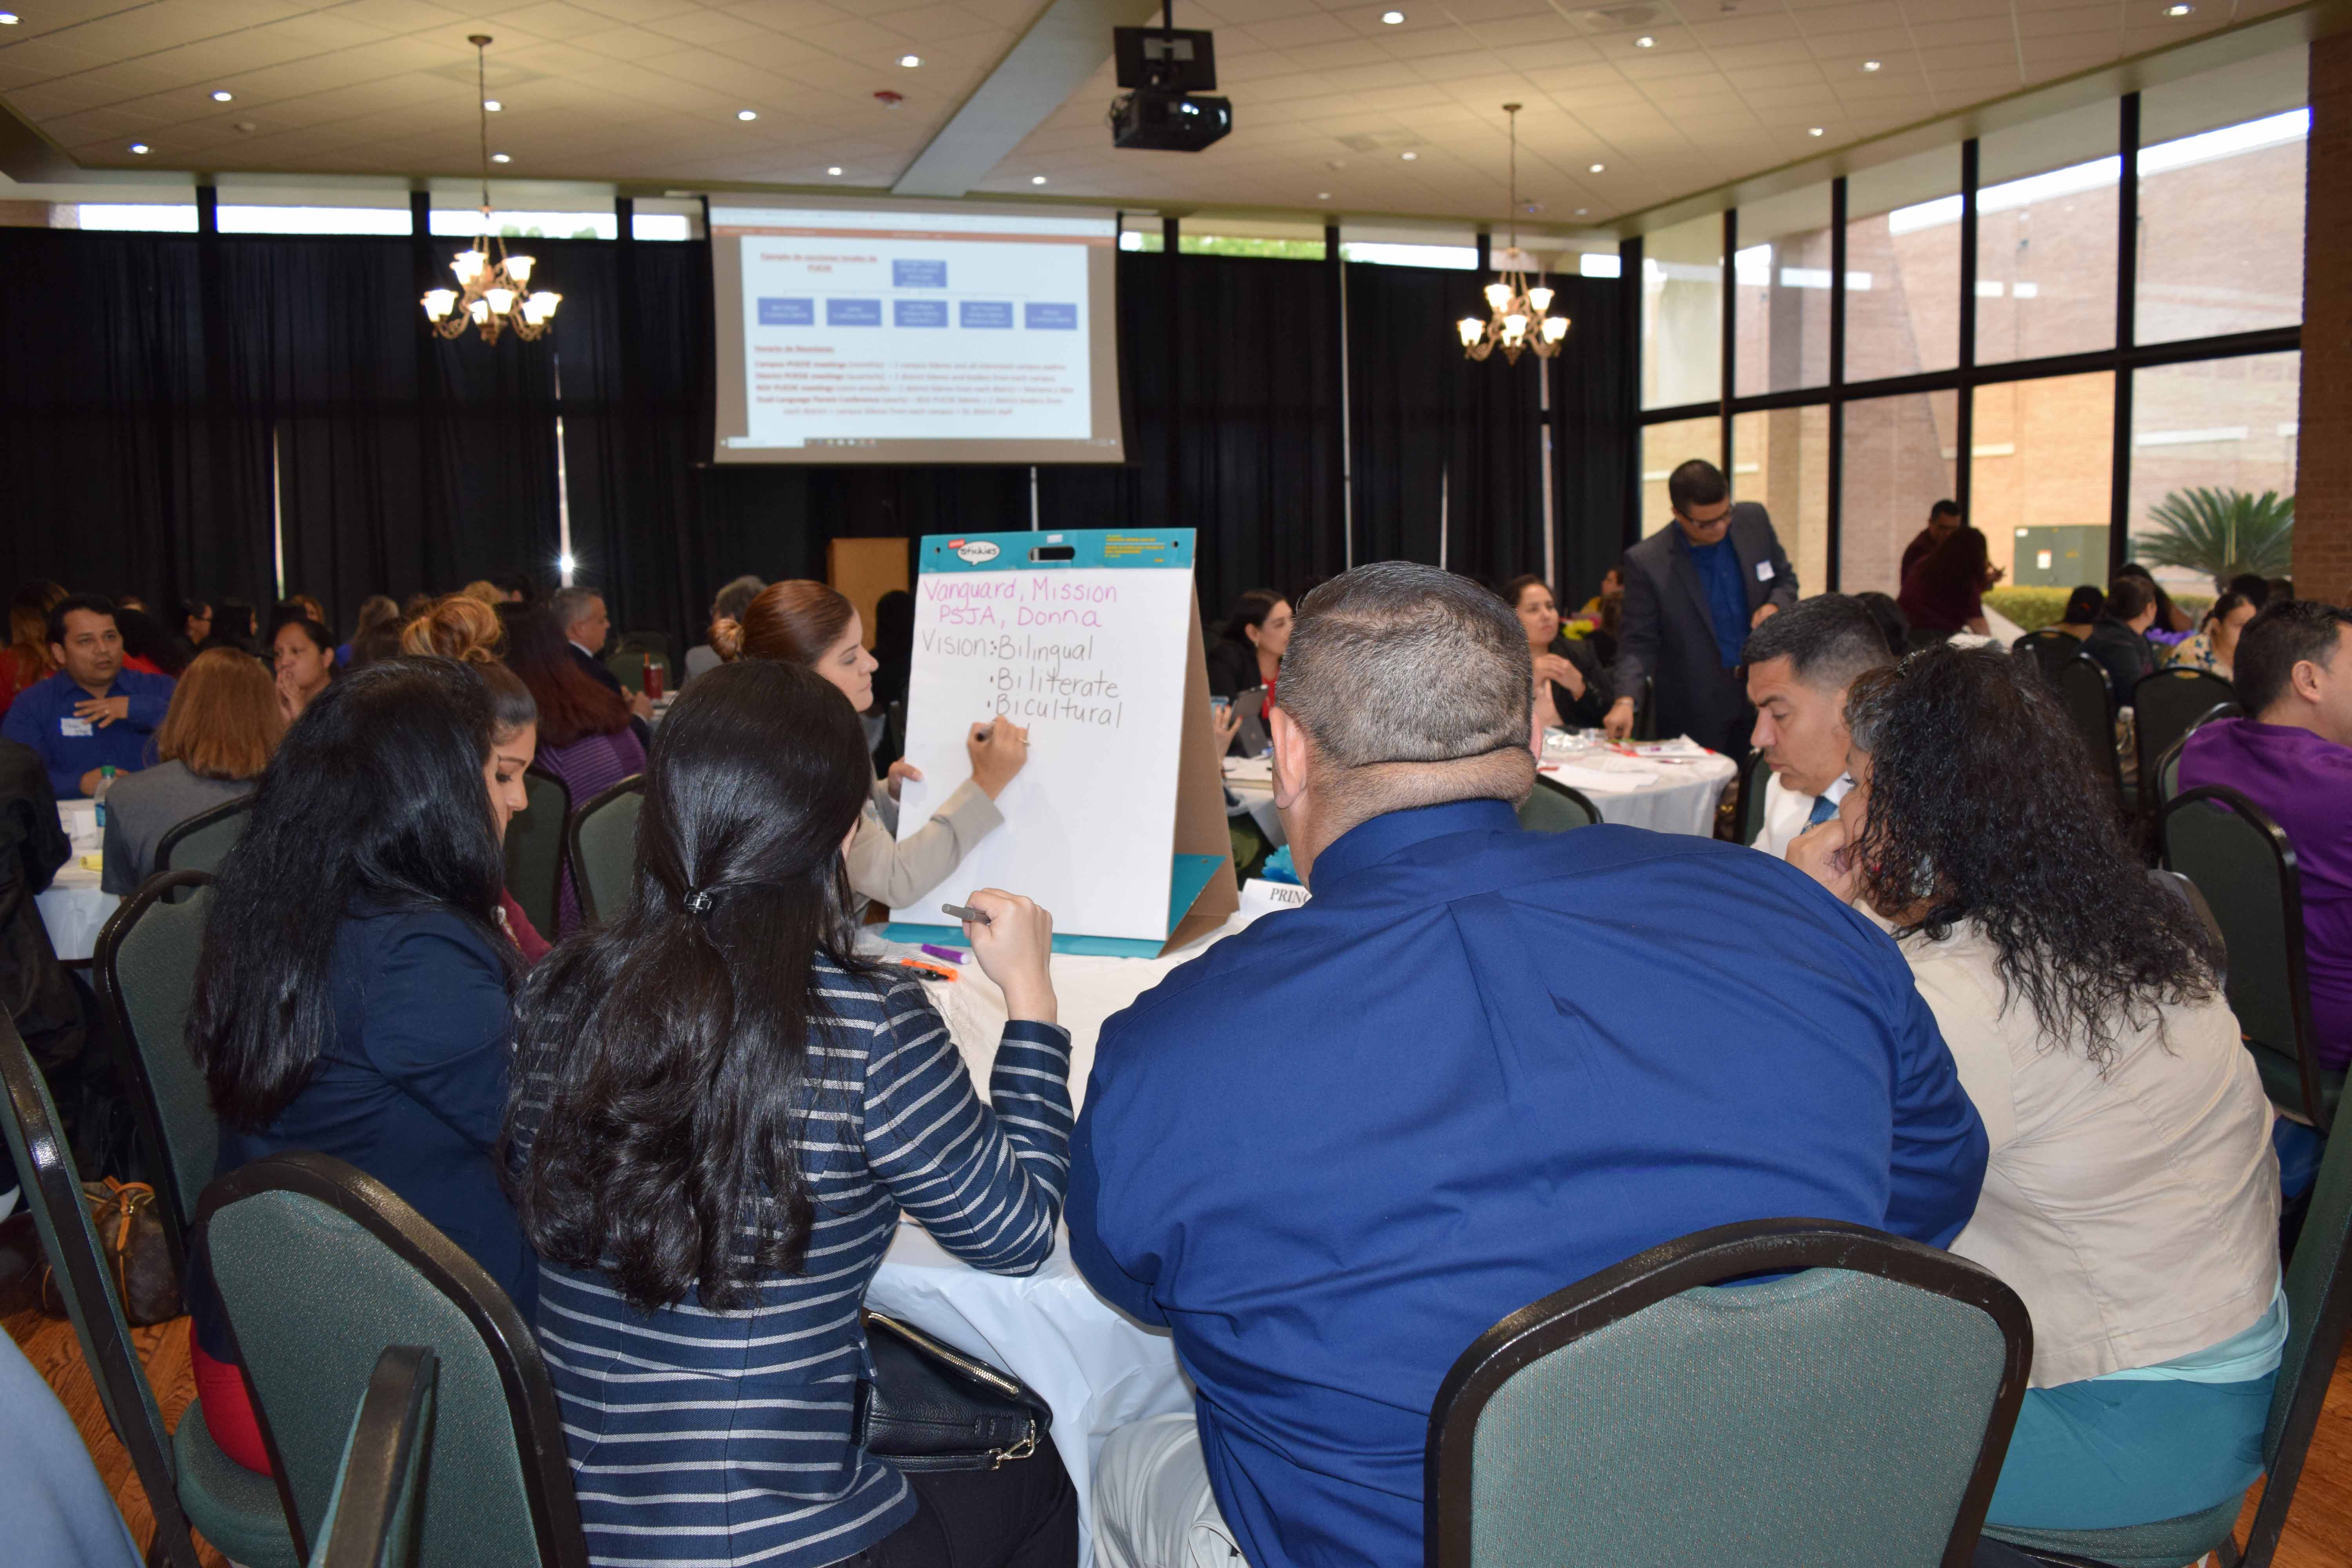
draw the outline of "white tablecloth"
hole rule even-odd
[[[100,852],[101,835],[96,822],[96,804],[84,798],[58,802],[60,822],[73,845],[74,857],[55,874],[50,887],[37,897],[37,905],[58,959],[67,962],[87,962],[92,957],[98,934],[121,900],[118,896],[100,890],[101,872],[82,868],[81,856]]]
[[[1722,792],[1738,770],[1728,757],[1688,744],[1668,754],[1630,755],[1617,748],[1589,743],[1561,731],[1549,732],[1539,768],[1547,774],[1587,795],[1606,822],[1664,832],[1712,837]]]
[[[1625,758],[1625,766],[1643,770],[1615,779],[1585,777],[1583,771],[1616,755],[1612,751],[1549,742],[1541,766],[1589,796],[1604,821],[1664,832],[1712,837],[1720,795],[1737,770],[1729,759],[1713,752],[1683,759]],[[1271,781],[1247,773],[1235,775],[1229,763],[1225,782],[1276,847],[1286,841],[1272,805]]]
[[[1149,1415],[1188,1409],[1192,1399],[1166,1331],[1145,1327],[1124,1316],[1093,1291],[1069,1260],[1066,1230],[1052,1258],[1033,1276],[1019,1279],[983,1273],[948,1256],[917,1224],[903,1224],[867,1294],[869,1309],[908,1321],[957,1347],[1013,1373],[1043,1397],[1054,1412],[1053,1434],[1079,1499],[1081,1564],[1092,1563],[1091,1479],[1096,1453],[1115,1427]],[[1081,1104],[1102,1025],[1169,973],[1247,922],[1239,915],[1175,954],[1147,960],[1057,954],[1051,962],[1060,1020],[1073,1037],[1073,1105]],[[1006,1014],[1001,992],[971,962],[955,983],[925,981],[983,1096]]]

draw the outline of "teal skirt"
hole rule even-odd
[[[2262,1446],[2276,1372],[2250,1381],[2214,1384],[2183,1381],[2094,1380],[2028,1391],[1987,1518],[1993,1525],[2060,1530],[2098,1530],[2151,1523],[2202,1511],[2244,1491],[2263,1474]]]

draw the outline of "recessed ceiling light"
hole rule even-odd
[[[1819,138],[1825,135],[1825,128],[1817,126],[1809,128],[1808,134],[1812,137]]]
[[[1600,163],[1596,163],[1590,165],[1590,173],[1597,174],[1604,172],[1605,165]]]
[[[844,169],[840,166],[829,166],[826,171],[828,175],[837,177],[843,174]]]
[[[1881,69],[1883,62],[1874,59],[1864,61],[1861,68],[1864,72],[1875,72]]]
[[[503,106],[501,101],[494,99],[485,99],[482,106],[485,110],[490,112],[498,112],[502,111]]]
[[[899,58],[898,63],[902,68],[912,68],[919,67],[922,62],[920,57],[912,53],[904,55]]]
[[[232,92],[226,89],[215,89],[210,96],[214,101],[225,103],[232,101],[234,96]]]
[[[1331,196],[1331,193],[1325,191],[1317,193],[1317,200],[1321,201],[1330,200]]]
[[[2193,5],[2182,3],[2167,5],[2165,12],[2166,16],[2179,18],[2193,14],[2194,8]]]
[[[502,164],[511,162],[510,156],[504,153],[496,153],[491,155],[492,162]]]
[[[1030,183],[1034,185],[1042,185],[1047,183],[1047,177],[1042,174],[1032,176]]]
[[[1418,153],[1407,150],[1400,154],[1401,160],[1409,162],[1417,160]]]
[[[18,24],[20,17],[13,12],[0,12],[0,26],[13,26]]]
[[[1641,48],[1650,48],[1655,47],[1656,40],[1654,37],[1645,35],[1637,37],[1634,41],[1635,47]]]
[[[1405,21],[1405,14],[1399,10],[1391,10],[1383,13],[1381,19],[1386,25],[1399,25]]]
[[[1580,207],[1575,209],[1575,215],[1580,216],[1588,215],[1590,209],[1585,207]]]
[[[148,144],[142,142],[134,142],[130,145],[129,151],[134,154],[143,155],[151,152]]]
[[[746,109],[738,110],[737,117],[739,121],[747,122],[756,121],[758,117],[757,111],[750,109]]]

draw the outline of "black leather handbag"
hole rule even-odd
[[[904,1471],[988,1469],[1034,1455],[1049,1431],[1052,1413],[1043,1400],[1015,1378],[895,1319],[867,1311],[863,1317],[875,1377],[858,1384],[853,1434],[855,1441]]]

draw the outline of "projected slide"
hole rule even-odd
[[[716,458],[722,462],[1070,462],[1121,460],[1114,325],[1115,220],[1105,217],[929,209],[713,208],[710,216],[719,364]]]

